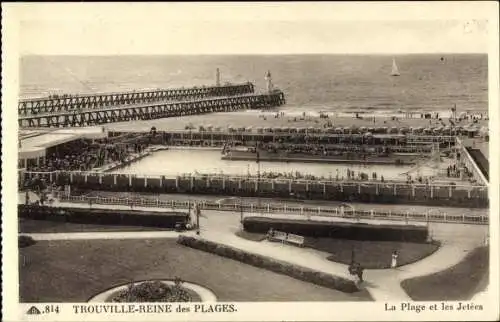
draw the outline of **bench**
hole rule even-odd
[[[287,237],[287,235],[286,233],[274,230],[268,234],[268,239],[272,241],[282,241],[282,242],[286,241]]]
[[[302,236],[292,234],[288,234],[287,237],[286,241],[292,244],[294,244],[300,247],[303,247],[304,245],[305,238]]]
[[[280,241],[284,243],[288,243],[299,246],[299,247],[303,247],[304,245],[305,238],[302,236],[297,235],[283,232],[274,230],[268,234],[268,240],[273,241]]]

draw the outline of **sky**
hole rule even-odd
[[[29,4],[16,6],[15,15],[18,28],[19,52],[23,55],[87,55],[200,54],[294,54],[317,53],[346,53],[369,54],[458,52],[456,53],[484,53],[488,51],[488,25],[486,19],[488,11],[479,6],[467,8],[467,3],[463,2],[458,6],[444,4],[431,6],[415,3],[404,6],[394,4],[326,3],[261,3],[233,4],[229,3],[207,4],[173,4],[153,3],[145,4],[75,3],[35,5]]]

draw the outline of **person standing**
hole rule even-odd
[[[394,251],[392,254],[391,264],[391,268],[395,268],[397,267],[397,263],[398,255],[397,251]]]

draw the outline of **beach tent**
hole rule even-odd
[[[246,131],[251,133],[253,128],[251,127],[253,126],[250,126],[246,128]]]
[[[363,126],[359,128],[359,131],[362,132],[366,132],[367,128]]]
[[[394,133],[398,133],[398,128],[394,126],[392,128],[391,126],[391,131],[389,132]]]
[[[482,126],[479,131],[479,132],[481,136],[485,136],[489,135],[489,128],[485,126]]]
[[[257,127],[256,129],[257,133],[263,133],[263,128],[261,127]]]
[[[214,126],[214,131],[219,132],[221,131],[221,127],[217,127],[219,126],[215,127]]]

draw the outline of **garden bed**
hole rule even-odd
[[[418,242],[423,243],[427,242],[428,230],[426,226],[409,225],[369,224],[352,222],[299,220],[295,220],[280,218],[259,217],[258,216],[244,218],[243,223],[244,230],[253,233],[266,233],[271,229],[299,235],[306,237],[327,237],[339,239],[361,240]]]
[[[479,247],[470,252],[461,262],[443,271],[428,275],[413,278],[402,281],[401,286],[410,297],[416,301],[452,301],[469,300],[477,293],[483,291],[488,284],[489,276],[489,247]]]
[[[148,227],[156,227],[173,228],[177,222],[186,222],[188,214],[184,212],[153,212],[129,210],[121,210],[94,208],[70,208],[28,205],[18,205],[18,217],[34,220],[40,220],[86,224],[109,225],[139,226]]]

